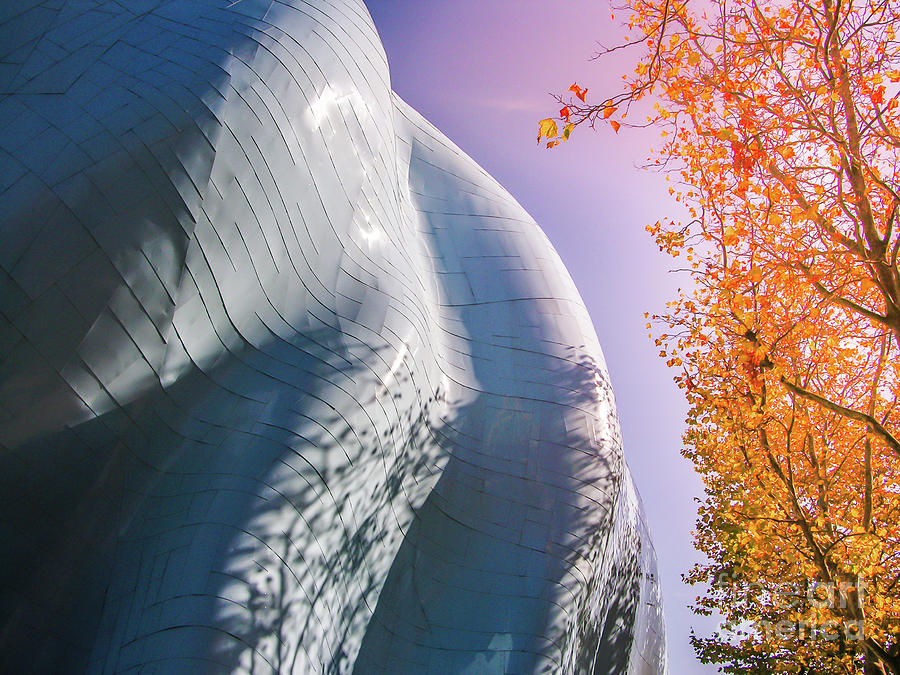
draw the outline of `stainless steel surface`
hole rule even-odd
[[[387,61],[364,4],[355,0],[22,3],[0,9],[0,488],[3,535],[0,664],[18,672],[639,673],[665,673],[665,638],[653,549],[624,459],[609,379],[591,321],[563,264],[539,227],[500,185],[390,91]]]

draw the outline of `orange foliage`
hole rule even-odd
[[[687,580],[711,584],[695,609],[721,611],[734,629],[693,640],[701,660],[728,664],[725,672],[900,673],[900,485],[900,289],[898,213],[900,176],[900,45],[894,35],[900,7],[886,1],[855,4],[831,0],[681,4],[665,0],[630,0],[616,12],[625,13],[642,57],[621,94],[597,103],[587,103],[579,86],[560,98],[574,127],[606,120],[617,130],[628,125],[612,116],[642,99],[655,102],[648,123],[661,128],[663,141],[653,160],[675,180],[670,192],[689,210],[690,223],[659,222],[647,228],[663,251],[686,260],[695,288],[680,294],[657,320],[666,326],[656,340],[690,403],[684,451],[705,479],[708,497],[701,506],[696,543],[710,561],[693,569]],[[844,590],[827,602],[815,597],[833,587]]]

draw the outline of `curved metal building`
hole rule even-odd
[[[0,669],[6,672],[184,673],[199,672],[409,674],[664,673],[665,640],[654,553],[624,459],[609,379],[590,318],[563,264],[539,227],[496,181],[391,92],[386,56],[362,0],[25,0],[0,6],[0,562]]]

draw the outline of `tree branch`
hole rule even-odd
[[[865,423],[871,431],[877,434],[900,457],[900,441],[896,438],[876,419],[870,415],[837,404],[794,383],[782,376],[780,381],[788,390],[804,399],[814,402],[826,409],[839,415]]]

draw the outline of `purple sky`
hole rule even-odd
[[[680,452],[686,404],[647,334],[643,312],[661,311],[684,279],[667,271],[674,263],[659,253],[643,226],[679,213],[661,175],[635,168],[645,160],[656,132],[577,129],[570,142],[549,151],[535,144],[539,119],[555,114],[558,109],[549,93],[563,91],[574,81],[597,92],[615,90],[624,65],[590,61],[598,39],[611,44],[622,38],[605,2],[585,0],[366,0],[388,53],[394,90],[500,181],[540,224],[564,260],[590,311],[606,357],[616,395],[628,461],[645,505],[659,560],[668,628],[670,671],[672,675],[718,672],[697,662],[687,640],[691,626],[707,635],[716,622],[693,615],[686,607],[699,591],[683,585],[680,576],[699,558],[691,543],[696,511],[695,496],[702,494],[702,484]]]

